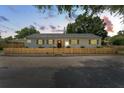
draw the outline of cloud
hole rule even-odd
[[[34,22],[33,24],[39,28],[41,30],[45,30],[46,28],[47,27],[37,24],[39,23]]]
[[[35,28],[35,26],[33,25],[29,25],[29,28]]]
[[[7,6],[9,10],[15,13],[17,13],[17,9],[16,11],[15,6],[11,5],[9,5]]]
[[[48,19],[48,17],[43,17],[44,19]]]
[[[71,18],[69,16],[65,16],[65,19],[69,21],[71,21]]]
[[[64,30],[55,30],[59,32],[64,32]]]
[[[52,32],[64,32],[64,30],[52,30]]]
[[[0,28],[3,28],[9,30],[15,31],[16,30],[10,27],[5,26],[1,24],[0,23]]]
[[[36,23],[36,22],[32,23],[36,26],[38,26],[40,25]]]
[[[9,19],[3,16],[0,16],[0,21],[4,21],[8,22],[9,20]]]
[[[49,12],[48,15],[48,17],[52,18],[50,17],[55,17],[55,15],[53,13]]]
[[[76,14],[76,10],[72,12],[65,16],[65,19],[69,21],[74,21],[78,16],[78,14]]]
[[[110,19],[106,16],[103,17],[104,23],[106,24],[105,28],[106,26],[106,31],[114,32],[113,31],[113,25]]]
[[[45,15],[48,15],[42,18],[47,19],[55,17],[56,15],[50,12],[49,12]]]
[[[51,25],[48,26],[53,30],[57,29],[56,28],[55,26]]]
[[[45,26],[41,26],[40,28],[41,30],[45,30],[47,28]]]
[[[70,17],[67,15],[66,14],[65,19],[68,21],[74,21],[76,19],[74,17]]]
[[[60,28],[62,26],[58,25],[57,27]]]

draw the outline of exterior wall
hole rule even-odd
[[[80,46],[83,46],[87,48],[94,48],[98,46],[101,46],[101,39],[97,39],[95,40],[99,40],[97,45],[95,45],[89,44],[89,41],[90,39],[80,39]],[[93,39],[91,39],[91,40],[92,40]]]
[[[98,45],[93,45],[89,44],[89,40],[91,39],[76,39],[79,40],[79,44],[75,45],[70,44],[69,46],[72,48],[79,48],[83,46],[86,48],[94,48],[98,46],[101,46],[101,39],[96,39],[99,40]],[[65,39],[67,41],[70,39]],[[73,39],[73,38],[72,37],[72,39]]]
[[[31,43],[27,43],[27,39],[25,42],[25,47],[32,48],[37,48],[39,46],[36,44],[36,40],[34,39],[30,39],[31,41]],[[29,39],[28,38],[28,40],[29,40]]]
[[[29,48],[37,48],[41,47],[50,48],[57,47],[57,40],[62,40],[62,47],[66,47],[65,42],[67,42],[68,40],[68,43],[70,39],[71,40],[74,38],[69,39],[65,38],[66,39],[52,39],[54,40],[54,44],[48,45],[47,43],[47,39],[44,40],[44,44],[43,45],[39,45],[37,44],[37,40],[35,39],[31,39],[31,43],[27,43],[27,41],[25,42],[25,46]],[[99,40],[98,45],[93,45],[89,44],[89,40],[91,39],[76,39],[78,40],[79,40],[79,44],[75,45],[70,44],[67,46],[70,46],[72,48],[81,48],[79,47],[84,46],[86,48],[94,48],[98,46],[101,46],[101,39],[97,39],[95,40]],[[75,40],[76,38],[73,39]]]

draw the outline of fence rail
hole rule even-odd
[[[1,42],[0,47],[9,48],[24,48],[24,46],[25,48],[24,43],[2,43]]]
[[[124,45],[119,45],[121,46],[112,46],[110,47],[116,49],[120,50],[124,50]]]
[[[116,52],[117,51],[113,48],[4,48],[4,51],[5,55],[14,55],[12,54],[17,55],[50,55],[65,54],[115,54]]]

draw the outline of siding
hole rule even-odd
[[[101,39],[98,39],[99,41],[98,45],[90,45],[89,42],[90,39],[86,39],[74,38],[65,38],[63,39],[62,40],[62,47],[66,46],[65,45],[65,41],[69,41],[70,46],[69,44],[69,46],[72,48],[81,48],[79,47],[84,46],[86,48],[95,48],[97,46],[101,46]],[[44,44],[42,45],[38,45],[37,43],[37,39],[31,39],[31,43],[26,43],[25,41],[25,46],[29,47],[30,48],[37,48],[42,46],[43,47],[49,48],[52,47],[57,47],[57,38],[56,40],[52,39],[54,40],[54,44],[50,45],[48,43],[48,39],[44,40]],[[71,39],[75,39],[80,40],[78,42],[80,43],[76,45],[72,45],[70,41]],[[59,38],[58,40],[60,40]]]

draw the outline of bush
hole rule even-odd
[[[66,48],[72,48],[70,46],[66,46]]]
[[[86,48],[83,46],[79,47],[82,48]]]
[[[102,46],[98,46],[95,48],[104,48]]]
[[[3,50],[3,47],[0,47],[0,50]]]
[[[39,46],[41,47],[37,47],[40,48],[45,48],[43,46]]]
[[[28,46],[25,46],[25,48],[28,48]]]
[[[115,39],[112,43],[114,44],[112,45],[124,45],[124,40],[119,39]]]
[[[112,44],[115,45],[124,45],[124,36],[120,36],[118,35],[111,38],[111,40]]]

